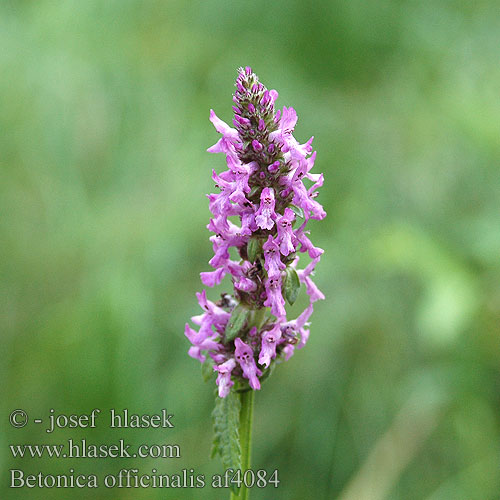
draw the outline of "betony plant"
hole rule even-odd
[[[205,290],[196,294],[203,313],[191,318],[198,331],[185,324],[185,334],[191,343],[188,355],[202,362],[207,379],[215,372],[218,392],[214,414],[214,452],[221,455],[224,466],[245,471],[250,466],[250,445],[253,396],[278,362],[289,360],[296,348],[303,348],[309,337],[308,321],[313,311],[313,303],[325,297],[310,278],[324,251],[310,242],[306,228],[309,219],[322,220],[327,214],[316,200],[317,190],[323,185],[323,174],[311,174],[316,156],[312,151],[312,137],[304,144],[299,144],[292,134],[297,121],[297,114],[291,106],[276,111],[275,104],[278,94],[275,90],[267,90],[250,68],[240,68],[233,97],[234,128],[225,123],[211,109],[210,120],[222,137],[207,151],[226,155],[227,170],[219,174],[211,173],[219,192],[208,195],[210,211],[213,215],[207,227],[213,234],[210,238],[215,253],[209,263],[214,270],[201,273],[201,280],[208,288],[220,284],[225,275],[230,275],[233,285],[233,293],[223,293],[220,300],[215,303],[207,299]],[[301,285],[305,285],[309,300],[306,308],[293,320],[287,320],[286,302],[294,304]],[[243,485],[230,494],[236,498],[248,498],[248,489]],[[300,253],[308,255],[309,261],[303,269],[298,268]]]

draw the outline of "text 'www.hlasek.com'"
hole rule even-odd
[[[53,488],[205,488],[240,488],[243,484],[248,488],[279,487],[278,470],[269,471],[248,469],[244,471],[228,469],[221,474],[206,475],[197,472],[192,468],[170,471],[170,464],[182,457],[180,444],[159,442],[147,443],[132,443],[122,438],[103,443],[96,443],[87,438],[71,437],[58,442],[18,443],[8,444],[10,453],[15,464],[9,471],[9,486],[14,489]],[[174,416],[163,409],[153,414],[132,413],[127,409],[103,411],[97,408],[88,413],[78,414],[63,414],[50,409],[46,418],[33,418],[23,409],[13,410],[9,416],[10,425],[17,429],[26,429],[31,425],[39,427],[42,435],[51,441],[62,429],[69,429],[75,432],[82,429],[93,429],[104,426],[110,429],[121,429],[125,432],[140,429],[158,429],[162,431],[175,429]],[[103,472],[101,459],[117,459],[130,460],[131,464],[109,473]],[[37,460],[45,466],[47,458],[57,464],[57,472],[36,470]],[[78,460],[85,460],[85,469],[81,470],[72,464]],[[95,470],[87,469],[88,460],[96,460]],[[141,469],[137,464],[138,459],[148,463],[148,468]],[[71,460],[69,467],[64,467],[65,460]],[[30,471],[26,469],[25,464],[29,464]]]

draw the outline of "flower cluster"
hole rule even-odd
[[[324,250],[313,245],[305,228],[309,219],[323,219],[327,214],[316,200],[317,190],[323,183],[323,174],[311,174],[316,154],[312,152],[312,138],[304,144],[299,144],[292,134],[297,120],[296,112],[292,107],[275,110],[276,90],[267,90],[248,66],[240,69],[233,98],[234,128],[225,123],[211,109],[210,120],[222,137],[207,151],[226,155],[228,169],[218,175],[214,170],[212,176],[219,193],[208,195],[210,211],[214,214],[207,227],[211,231],[214,255],[209,262],[214,271],[200,273],[202,282],[209,288],[219,284],[225,275],[230,275],[234,286],[234,294],[224,294],[216,304],[207,299],[205,290],[196,296],[204,314],[192,317],[193,324],[200,326],[197,332],[186,323],[185,334],[192,345],[188,354],[202,362],[208,361],[216,372],[219,397],[226,397],[236,380],[242,388],[247,384],[254,390],[260,389],[260,380],[267,375],[274,360],[291,358],[295,348],[303,348],[309,336],[308,323],[315,301],[325,297],[310,278]],[[305,283],[310,305],[294,320],[286,320],[285,298],[291,305],[295,300],[301,283]],[[311,260],[304,269],[297,269],[300,253],[307,253]]]

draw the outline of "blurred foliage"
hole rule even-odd
[[[11,460],[6,444],[17,442],[57,442],[84,437],[95,443],[114,441],[179,443],[181,460],[143,460],[133,466],[172,474],[188,467],[207,476],[222,469],[218,461],[209,461],[213,388],[203,382],[198,364],[188,357],[183,323],[199,311],[194,292],[201,289],[198,273],[208,269],[210,254],[207,193],[214,189],[209,172],[224,168],[222,157],[204,152],[218,138],[207,118],[211,108],[228,121],[237,66],[251,65],[265,84],[280,91],[279,105],[294,105],[300,117],[295,136],[303,142],[313,133],[318,154],[315,170],[326,174],[320,198],[329,215],[311,227],[311,238],[326,251],[315,278],[328,299],[315,307],[308,346],[276,371],[256,398],[253,468],[280,469],[281,486],[276,490],[253,490],[252,499],[374,499],[483,500],[499,498],[500,378],[500,234],[499,213],[500,191],[500,13],[497,1],[403,0],[364,2],[359,0],[250,2],[215,0],[1,1],[0,6],[0,199],[1,393],[3,426],[0,459],[4,480],[10,467],[55,473],[74,468],[83,473],[113,473],[132,466],[128,460]],[[47,437],[33,424],[20,431],[6,425],[8,412],[18,407],[43,418],[50,408],[69,413],[127,407],[140,414],[166,408],[176,416],[174,431],[61,430]],[[2,498],[148,498],[226,498],[226,491],[211,490],[7,490],[4,483]]]

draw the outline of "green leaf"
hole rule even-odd
[[[208,355],[207,357],[201,366],[202,376],[205,382],[208,382],[215,377],[215,373],[213,369],[214,363],[214,362]]]
[[[288,266],[286,269],[286,275],[284,288],[285,296],[286,300],[292,305],[296,301],[300,287],[300,283],[298,275],[296,271],[293,267]]]
[[[261,188],[259,185],[257,185],[252,188],[247,197],[249,198],[253,198]]]
[[[297,217],[304,219],[304,213],[302,208],[294,205],[290,205],[290,207]]]
[[[262,383],[263,382],[268,378],[270,377],[273,372],[276,365],[274,362],[270,364],[269,368],[265,369],[263,372],[262,376],[259,377],[259,381]]]
[[[226,326],[225,333],[225,343],[229,342],[234,339],[243,328],[250,312],[246,307],[239,303],[233,310],[230,318]]]
[[[251,263],[255,262],[257,256],[260,252],[262,247],[262,243],[261,239],[256,237],[251,237],[247,245],[247,253],[248,259]]]
[[[214,437],[211,456],[220,455],[224,470],[231,468],[235,471],[241,469],[241,450],[239,438],[239,424],[241,404],[239,395],[231,390],[225,398],[216,397],[215,407],[212,414],[214,429]],[[238,495],[238,489],[235,485],[231,485],[231,489]]]

